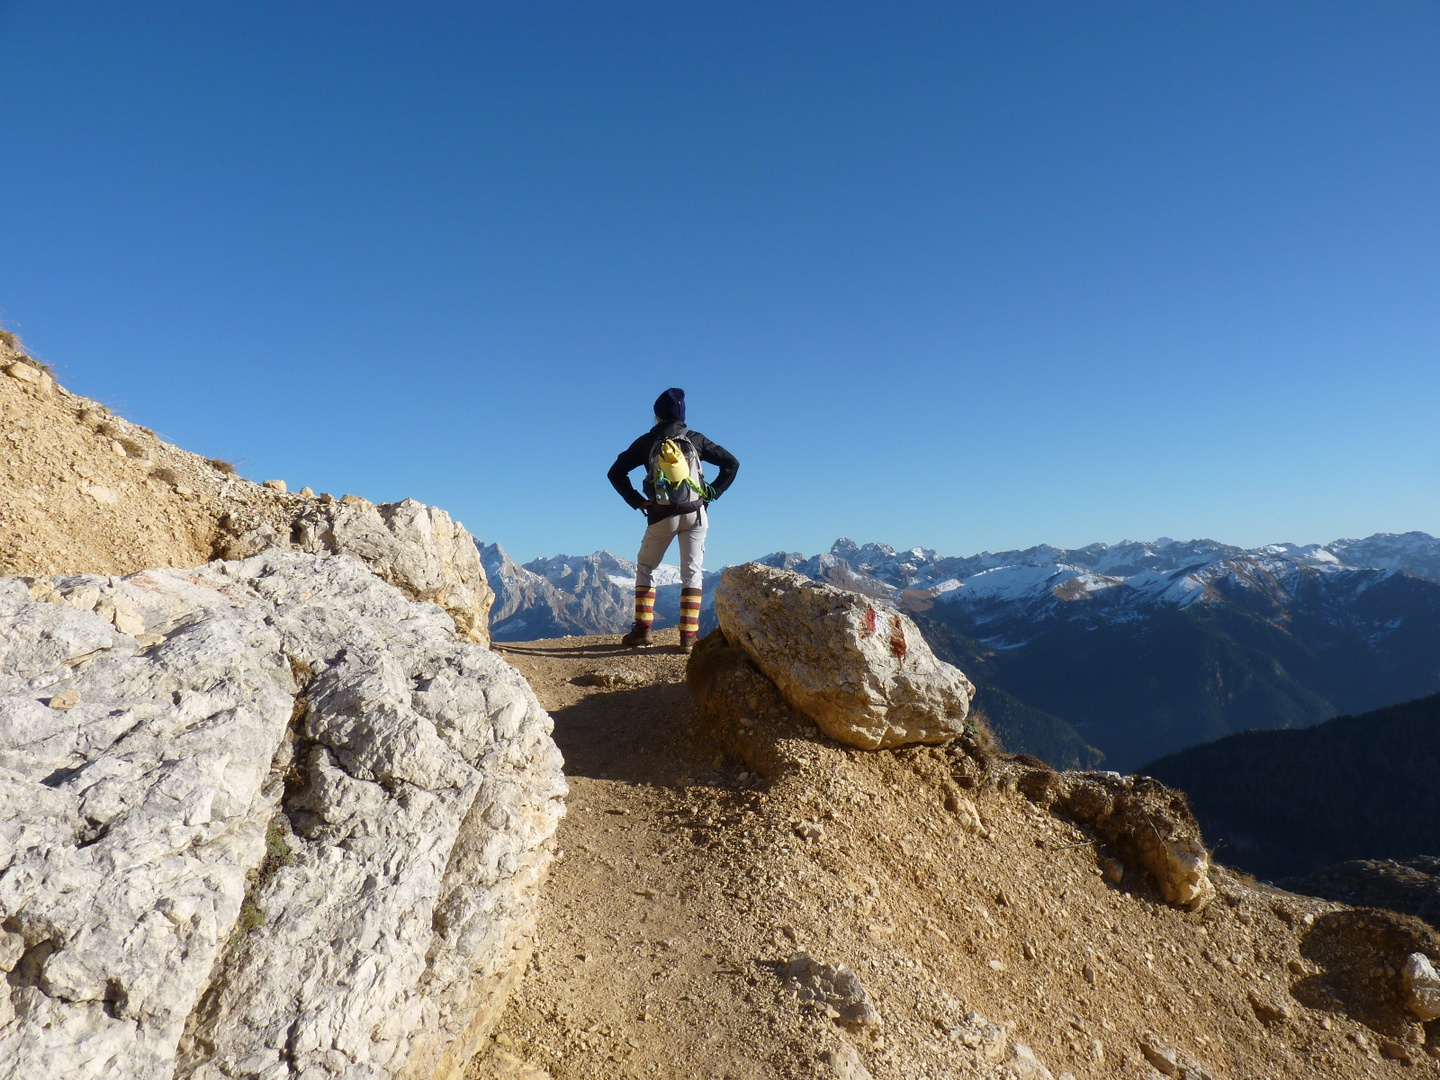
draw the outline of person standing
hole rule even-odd
[[[656,591],[652,578],[673,539],[679,538],[681,570],[680,648],[689,653],[698,637],[705,543],[708,526],[708,506],[727,490],[738,472],[738,460],[722,447],[687,427],[684,389],[670,387],[654,403],[655,425],[618,456],[606,476],[627,504],[645,514],[648,522],[637,559],[634,626],[621,642],[629,647],[651,646]],[[641,491],[636,491],[629,474],[640,466],[646,469]],[[719,470],[713,484],[705,483],[702,463],[714,464]]]

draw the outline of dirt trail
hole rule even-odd
[[[496,646],[497,651],[524,673],[553,717],[571,791],[559,839],[563,853],[552,870],[540,919],[540,943],[525,980],[496,1033],[497,1055],[477,1063],[473,1076],[516,1075],[515,1057],[544,1068],[555,1077],[715,1076],[740,1078],[809,1075],[799,1064],[814,1058],[829,1032],[803,1015],[777,1016],[754,959],[769,948],[736,888],[737,862],[712,846],[708,834],[727,825],[738,826],[741,847],[750,845],[742,824],[756,814],[758,778],[696,757],[694,704],[683,683],[685,662],[670,630],[658,635],[662,646],[642,653],[619,646],[618,637],[588,637]]]
[[[609,636],[498,645],[552,711],[572,790],[558,858],[547,886],[534,960],[485,1053],[472,1064],[470,1078],[860,1078],[832,1061],[859,1061],[876,1080],[1014,1076],[972,1039],[976,1012],[1005,1028],[1004,1056],[1017,1041],[1027,1044],[1058,1080],[1158,1077],[1143,1047],[1166,1046],[1216,1080],[1354,1080],[1361,1077],[1440,1077],[1440,1024],[1378,1032],[1357,1022],[1370,987],[1346,984],[1335,951],[1357,950],[1363,978],[1385,961],[1345,927],[1342,906],[1277,892],[1217,867],[1218,900],[1196,914],[1167,907],[1133,867],[1114,881],[1115,861],[1097,837],[1040,809],[995,775],[970,790],[976,821],[950,806],[955,752],[934,748],[872,753],[839,747],[800,718],[762,702],[728,739],[701,717],[683,681],[685,660],[671,644],[636,654]],[[799,951],[854,969],[883,1017],[874,1027],[847,1027],[785,980],[784,964]]]

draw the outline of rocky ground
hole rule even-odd
[[[212,559],[231,530],[224,518],[253,524],[269,519],[278,527],[309,496],[273,490],[239,477],[230,463],[207,459],[168,444],[153,432],[113,414],[100,403],[73,394],[55,382],[49,372],[0,339],[0,438],[6,442],[0,484],[0,575],[42,575],[80,572],[122,574],[163,567],[194,566]]]
[[[1280,892],[1216,867],[1217,898],[1197,913],[1166,905],[1102,837],[1046,811],[1016,789],[1030,770],[1001,760],[982,769],[942,747],[874,752],[846,749],[761,699],[750,723],[725,732],[701,713],[685,684],[685,659],[668,647],[634,654],[604,636],[497,646],[528,679],[554,718],[571,788],[533,964],[471,1077],[828,1077],[925,1078],[1016,1075],[1061,1077],[1341,1078],[1440,1075],[1440,1025],[1414,1023],[1394,1006],[1396,967],[1416,927],[1399,916],[1355,914],[1340,905]],[[853,970],[878,1020],[855,1024],[865,1005],[793,964],[797,954]]]

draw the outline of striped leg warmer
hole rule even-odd
[[[648,628],[653,624],[656,590],[655,586],[641,586],[637,585],[635,591],[635,626]]]
[[[682,634],[694,634],[698,633],[702,593],[701,589],[683,589],[681,594],[679,627]]]

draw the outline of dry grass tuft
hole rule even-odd
[[[168,484],[172,487],[178,486],[180,482],[180,476],[175,470],[167,466],[163,466],[153,469],[150,474],[150,477],[161,482]]]
[[[130,457],[137,458],[143,458],[147,456],[146,448],[139,442],[125,433],[127,429],[113,422],[106,422],[100,424],[96,429],[98,433],[119,443]]]
[[[25,363],[55,378],[54,369],[49,365],[28,354],[22,341],[14,332],[0,328],[0,353],[9,353],[8,361]]]
[[[207,458],[207,463],[218,471],[227,475],[236,475],[237,471],[236,466],[232,463],[223,459],[215,458]]]

